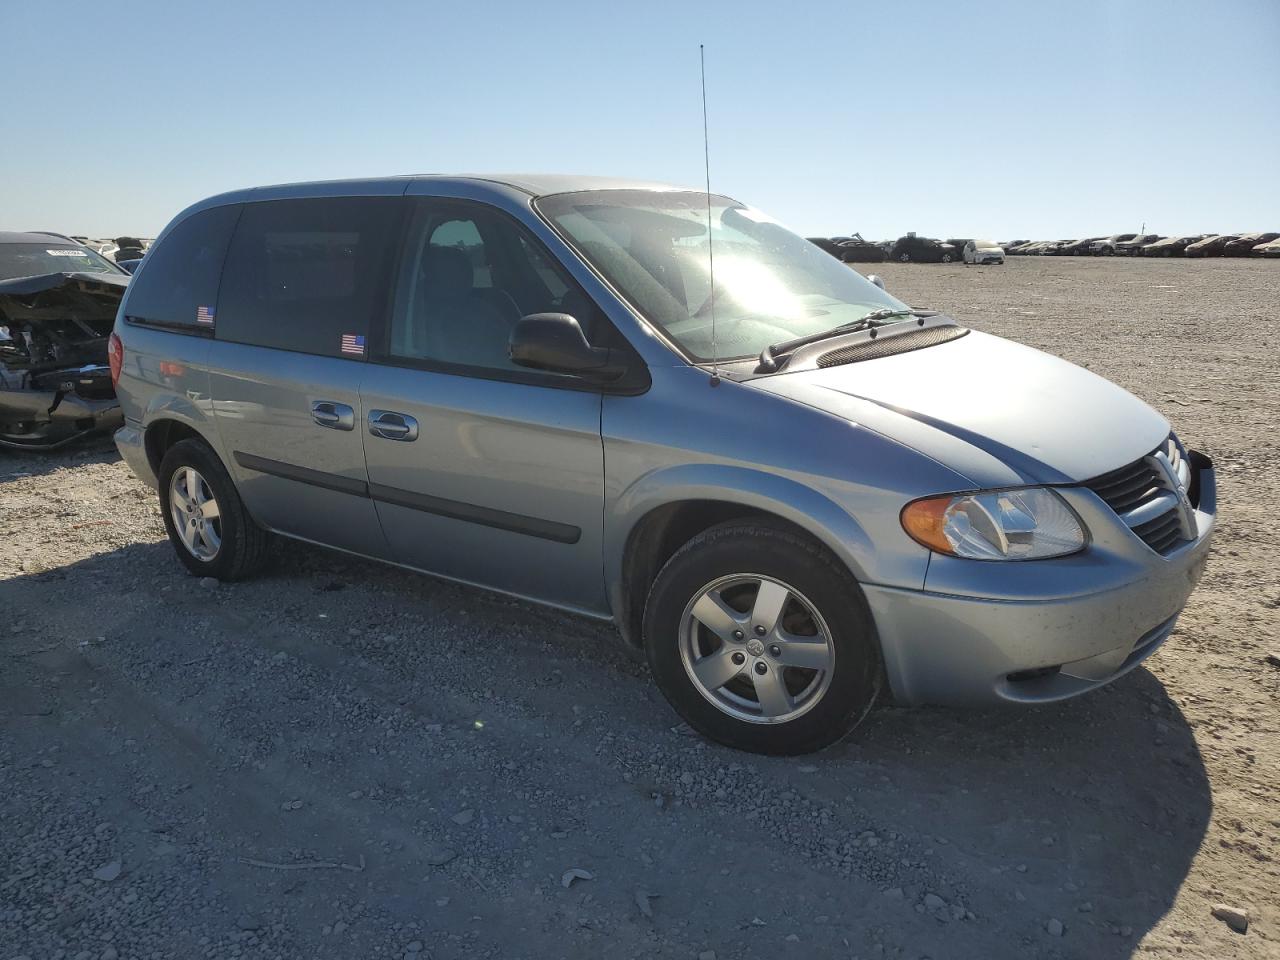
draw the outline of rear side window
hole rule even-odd
[[[383,309],[401,204],[397,197],[360,197],[286,200],[246,204],[228,251],[218,306],[216,334],[218,339],[300,352],[363,359],[367,354],[367,338],[373,317]]]
[[[240,205],[227,205],[202,210],[181,221],[147,253],[142,266],[128,288],[126,315],[128,319],[176,328],[211,328],[214,322],[220,274],[230,238],[241,209]]]

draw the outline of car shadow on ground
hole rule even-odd
[[[190,642],[207,644],[225,635],[261,654],[301,656],[336,679],[379,669],[396,680],[399,699],[449,697],[448,680],[414,650],[370,647],[369,615],[387,632],[425,631],[417,642],[445,653],[459,677],[475,667],[490,699],[497,698],[584,764],[601,752],[582,744],[581,717],[592,717],[620,743],[640,744],[671,759],[644,776],[646,796],[623,766],[595,769],[597,789],[635,797],[636,818],[652,813],[651,795],[681,796],[681,771],[715,766],[743,769],[764,796],[780,796],[797,805],[795,835],[832,848],[835,858],[814,861],[837,891],[842,876],[859,878],[890,899],[871,910],[913,946],[955,942],[994,956],[1025,956],[1030,949],[1060,942],[1073,957],[1124,958],[1172,906],[1206,833],[1212,808],[1210,785],[1193,733],[1158,679],[1142,668],[1090,696],[1046,707],[970,711],[882,706],[849,739],[813,757],[767,759],[700,743],[660,699],[642,663],[621,651],[609,626],[298,543],[278,543],[270,566],[258,580],[225,587],[202,587],[179,568],[167,543],[135,544],[68,566],[0,582],[0,604],[43,624],[43,638],[72,647],[80,623],[69,605],[115,607],[121,618],[100,628],[125,663],[145,663],[163,617],[193,612],[210,628]],[[733,802],[688,799],[687,808],[713,825],[729,815]],[[173,649],[145,669],[181,674],[191,650]],[[276,726],[268,708],[247,700],[246,729]],[[552,671],[562,677],[553,692],[530,680]],[[497,637],[510,647],[498,660],[485,652]],[[706,896],[719,896],[719,879],[709,878]],[[858,861],[876,857],[876,870],[860,871]],[[240,679],[229,673],[219,681],[233,687]],[[868,910],[850,908],[850,923]]]

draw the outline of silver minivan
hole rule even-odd
[[[883,690],[900,703],[1047,703],[1093,689],[1131,670],[1165,641],[1204,567],[1216,511],[1214,471],[1208,457],[1185,449],[1160,414],[1109,381],[1056,358],[905,304],[759,211],[724,197],[656,184],[561,176],[393,178],[246,189],[200,202],[173,219],[143,262],[120,308],[109,353],[126,421],[116,440],[132,470],[155,487],[176,554],[192,574],[234,581],[258,570],[273,534],[291,537],[614,622],[624,643],[645,652],[661,691],[694,729],[736,748],[784,755],[835,742],[862,719]]]

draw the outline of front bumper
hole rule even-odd
[[[966,705],[1000,702],[1051,702],[1089,691],[1125,674],[1153,653],[1172,632],[1178,616],[1205,569],[1216,512],[1216,487],[1212,467],[1199,470],[1199,502],[1196,508],[1197,537],[1164,556],[1155,552],[1124,527],[1102,501],[1084,487],[1059,490],[1085,522],[1094,539],[1082,553],[1056,560],[1009,563],[933,558],[923,591],[864,586],[878,630],[889,686],[898,702]]]

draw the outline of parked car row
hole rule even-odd
[[[807,238],[814,244],[844,262],[865,262],[876,263],[891,260],[902,262],[945,263],[962,261],[968,264],[1004,263],[1004,250],[993,241],[962,238],[950,238],[943,240],[920,236],[912,232],[896,239],[874,242],[865,240],[860,234],[827,238],[819,237]]]
[[[1017,240],[1001,244],[1009,256],[1145,256],[1158,257],[1259,256],[1280,257],[1280,232],[1261,232],[1246,234],[1208,234],[1162,237],[1157,234],[1139,234],[1127,233],[1069,240],[1043,241]]]

